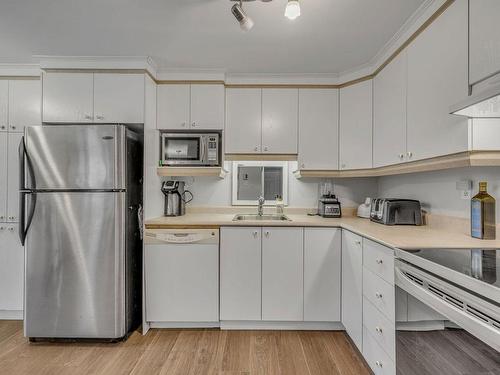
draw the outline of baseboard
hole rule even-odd
[[[396,322],[396,331],[424,331],[445,330],[445,321],[441,320],[435,321],[427,321],[405,322]]]
[[[344,330],[343,325],[339,322],[294,322],[272,321],[220,321],[220,328],[223,330],[332,330],[330,331]]]
[[[0,310],[0,320],[23,320],[23,310]]]
[[[183,328],[187,329],[192,328],[220,328],[220,322],[148,322],[149,328],[179,329],[178,328],[182,329]]]

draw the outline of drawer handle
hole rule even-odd
[[[378,327],[375,327],[376,332],[377,332],[381,334],[383,330],[381,329],[383,328],[381,328],[377,326]]]
[[[356,240],[355,243],[357,245],[361,245],[361,241],[360,240]]]
[[[257,238],[258,232],[256,231],[253,232],[253,237],[256,238]]]
[[[375,362],[376,366],[377,366],[381,368],[383,367],[383,365],[381,361],[377,361]]]
[[[383,260],[382,259],[378,259],[377,258],[376,263],[380,265],[383,264]]]
[[[378,292],[375,293],[376,298],[382,299],[380,298],[382,298],[382,294]]]

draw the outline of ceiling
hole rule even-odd
[[[290,74],[313,73],[338,73],[355,68],[370,61],[425,0],[301,0],[302,16],[292,22],[283,16],[286,0],[275,0],[267,3],[257,2],[245,3],[244,8],[256,24],[250,32],[243,32],[230,12],[231,2],[227,0],[0,0],[0,63],[33,63],[32,55],[103,56],[152,56],[161,68],[184,69],[219,69],[231,73],[275,73]]]

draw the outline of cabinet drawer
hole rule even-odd
[[[395,320],[395,287],[379,277],[365,267],[363,267],[363,295],[381,312],[393,323]]]
[[[394,254],[393,250],[368,239],[364,239],[363,244],[363,265],[386,281],[393,285],[394,285]]]
[[[373,305],[367,298],[364,298],[363,303],[363,325],[377,342],[384,349],[391,359],[395,361],[395,324],[391,322],[381,313]]]
[[[373,371],[375,375],[396,375],[395,363],[380,346],[377,342],[371,335],[366,327],[363,327],[363,355],[368,364]]]

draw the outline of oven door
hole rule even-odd
[[[201,134],[191,134],[163,133],[161,137],[161,161],[162,165],[202,166],[207,164],[206,149],[207,149],[206,138]]]

